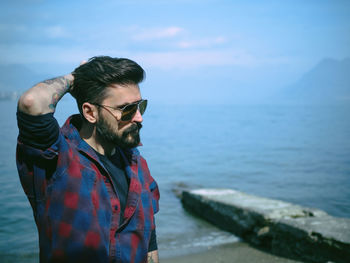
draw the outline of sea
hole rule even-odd
[[[291,105],[162,105],[150,101],[146,112],[141,133],[143,146],[139,148],[148,163],[152,176],[157,180],[160,190],[160,210],[156,217],[158,245],[159,255],[164,258],[195,251],[222,244],[240,241],[238,237],[219,229],[184,210],[174,190],[180,186],[195,188],[229,188],[260,196],[282,200],[309,207],[319,208],[334,216],[350,218],[350,106]],[[18,133],[16,121],[16,101],[0,101],[0,204],[0,262],[38,262],[38,238],[31,208],[22,189],[16,169],[15,156],[16,141]],[[75,103],[71,100],[64,97],[58,105],[55,116],[61,125],[69,115],[78,112]]]

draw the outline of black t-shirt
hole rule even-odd
[[[111,176],[113,184],[116,189],[120,202],[121,209],[120,218],[120,224],[122,224],[123,220],[123,216],[126,204],[128,192],[129,184],[129,179],[126,174],[124,164],[121,160],[122,156],[121,157],[119,151],[116,151],[112,156],[108,156],[108,157],[99,153],[99,152],[95,151],[101,161]]]
[[[42,115],[35,116],[29,115],[18,110],[17,113],[17,119],[19,130],[19,139],[22,143],[41,149],[46,149],[52,145],[57,139],[59,135],[59,126],[56,119],[53,117],[53,113],[49,113]],[[105,156],[95,151],[101,161],[111,176],[112,180],[117,192],[121,207],[120,224],[122,223],[124,211],[126,204],[129,185],[129,180],[125,172],[125,166],[119,151],[117,151],[110,157]],[[156,233],[154,229],[151,235],[151,239],[149,245],[149,251],[157,250]]]

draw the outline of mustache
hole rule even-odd
[[[125,130],[125,133],[130,133],[137,132],[142,128],[142,124],[140,123],[136,123],[134,124],[133,124]]]

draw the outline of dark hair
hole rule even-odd
[[[90,58],[88,62],[76,68],[73,73],[74,79],[73,87],[71,91],[72,96],[76,99],[79,110],[82,115],[82,104],[86,102],[95,103],[101,103],[107,97],[106,88],[112,84],[139,84],[144,78],[145,73],[141,66],[140,66],[134,61],[124,58],[114,58],[107,56],[98,56]]]

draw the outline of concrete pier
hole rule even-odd
[[[286,202],[251,195],[231,189],[197,189],[195,190],[182,190],[180,195],[182,203],[185,208],[221,228],[231,232],[252,244],[265,248],[277,255],[308,262],[350,262],[350,219],[332,217],[322,210],[304,207]]]

